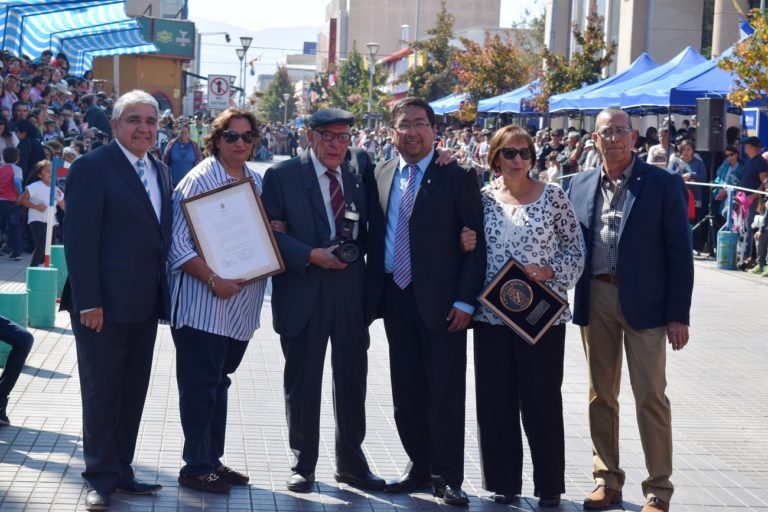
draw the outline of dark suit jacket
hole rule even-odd
[[[166,259],[170,243],[171,221],[170,182],[169,171],[165,164],[149,156],[158,172],[159,187],[162,195],[161,220],[158,220],[149,198],[134,168],[114,141],[87,154],[73,162],[67,177],[67,221],[64,231],[64,246],[69,275],[62,297],[61,309],[76,313],[84,309],[103,307],[106,322],[136,323],[147,319],[157,310],[163,320],[168,318],[168,291],[166,275]]]
[[[312,248],[326,247],[330,239],[330,228],[318,179],[308,150],[300,156],[278,163],[266,171],[263,184],[262,202],[270,220],[282,220],[287,222],[287,233],[274,233],[288,271],[273,277],[272,307],[274,328],[281,336],[294,337],[303,330],[319,298],[319,288],[326,273],[333,272],[340,286],[349,286],[350,297],[357,297],[362,303],[362,294],[364,263],[362,259],[345,270],[325,270],[309,264],[309,255]],[[365,246],[365,228],[368,212],[365,189],[360,175],[352,171],[348,162],[341,164],[342,183],[345,202],[349,205],[353,203],[360,215],[358,240]]]
[[[622,313],[633,329],[646,329],[665,325],[672,320],[688,325],[693,283],[693,265],[690,229],[687,214],[687,191],[680,177],[635,158],[619,231],[618,264],[619,296]],[[572,179],[568,195],[582,227],[587,249],[586,267],[575,291],[574,323],[584,326],[589,324],[590,288],[594,217],[602,168],[578,174]]]
[[[481,235],[483,227],[482,203],[475,174],[455,164],[440,167],[435,164],[436,154],[425,172],[415,200],[409,223],[410,233],[413,288],[422,321],[432,331],[445,331],[448,325],[446,318],[454,302],[459,301],[475,306],[483,284],[486,264],[485,239],[479,235],[476,250],[465,255],[459,248],[460,232],[465,225]],[[372,182],[365,185],[368,190],[370,215],[366,289],[366,314],[369,322],[381,315],[380,311],[384,281],[384,258],[388,203],[399,159],[392,159],[376,166]]]

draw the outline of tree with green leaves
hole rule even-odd
[[[367,111],[367,106],[369,91],[370,77],[369,62],[357,49],[357,43],[353,42],[352,50],[348,55],[347,59],[342,61],[335,76],[334,84],[326,88],[326,97],[323,106],[339,108],[353,112],[359,124],[364,124],[364,115]],[[386,70],[381,67],[376,67],[374,71],[374,83],[372,101],[372,112],[383,112],[382,102],[386,99],[386,95],[377,86],[386,82]]]
[[[530,80],[531,69],[524,57],[524,52],[513,39],[509,31],[505,31],[503,36],[486,32],[483,45],[463,37],[459,39],[464,46],[464,50],[455,54],[455,72],[458,79],[457,92],[466,92],[469,96],[469,100],[464,102],[460,115],[463,121],[472,121],[477,115],[477,102],[481,99],[495,96],[519,87]]]
[[[535,107],[538,111],[545,112],[549,109],[549,98],[554,95],[578,89],[596,82],[601,79],[603,69],[611,63],[616,51],[615,43],[606,46],[603,29],[603,17],[597,14],[596,1],[592,0],[590,6],[584,31],[580,30],[577,24],[573,24],[573,34],[578,49],[573,53],[570,60],[563,56],[554,54],[545,47],[542,52],[544,63],[543,69],[539,70],[540,86],[540,93],[534,96],[533,101]]]
[[[409,43],[410,47],[418,54],[420,62],[414,67],[406,71],[401,78],[401,83],[409,83],[409,93],[415,96],[422,97],[430,101],[443,97],[452,93],[457,82],[453,69],[457,49],[449,44],[454,37],[454,18],[446,11],[446,1],[441,0],[441,9],[438,13],[435,26],[427,30],[427,35],[432,37]]]
[[[261,119],[272,122],[282,122],[285,114],[284,110],[285,106],[283,94],[289,94],[287,105],[287,119],[290,120],[294,118],[296,114],[296,103],[294,97],[295,92],[293,85],[289,79],[288,72],[285,66],[278,66],[277,70],[272,81],[267,88],[258,105],[258,109]]]
[[[764,107],[768,107],[768,97],[766,93],[768,89],[768,73],[766,73],[766,63],[768,63],[768,25],[765,14],[754,8],[749,14],[749,21],[755,32],[735,45],[732,55],[722,58],[718,64],[722,69],[735,74],[735,82],[728,96],[728,100],[739,107],[744,107],[749,101],[760,100]],[[739,12],[744,17],[744,13]]]

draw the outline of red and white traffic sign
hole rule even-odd
[[[216,110],[224,110],[229,107],[230,93],[231,92],[230,81],[233,77],[226,75],[208,75],[208,108]]]

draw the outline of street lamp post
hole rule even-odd
[[[239,77],[238,84],[241,88],[240,105],[242,109],[243,104],[244,88],[244,67],[243,63],[245,55],[245,50],[242,48],[238,48],[235,50],[238,58],[240,62],[239,69]]]
[[[283,93],[282,95],[284,102],[284,126],[288,125],[287,124],[287,111],[288,99],[292,96],[288,93]]]
[[[245,69],[245,59],[248,50],[253,40],[252,37],[245,36],[241,36],[240,39],[242,47],[242,52],[243,58],[241,59],[242,77],[242,81],[241,85],[242,89],[241,102],[241,109],[245,109],[246,83],[247,79]],[[238,55],[239,58],[239,52]]]
[[[375,59],[380,45],[377,43],[371,42],[366,44],[370,55],[369,76],[369,92],[367,108],[369,120],[368,121],[369,128],[371,128],[373,124],[373,119],[371,118],[372,110],[372,105],[373,85],[375,70]]]

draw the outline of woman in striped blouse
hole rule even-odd
[[[259,138],[257,121],[252,113],[230,108],[214,119],[211,132],[205,141],[205,158],[184,177],[174,191],[172,241],[169,258],[172,318],[171,323],[176,355],[181,421],[185,438],[182,457],[184,461],[178,480],[181,486],[207,492],[227,494],[231,485],[245,485],[250,480],[248,476],[223,465],[228,389],[231,383],[230,375],[238,368],[249,342],[258,326],[267,279],[260,279],[246,284],[241,280],[226,279],[216,275],[199,255],[181,206],[183,200],[236,181],[253,178],[260,192],[262,178],[247,167],[246,162],[252,155]]]

